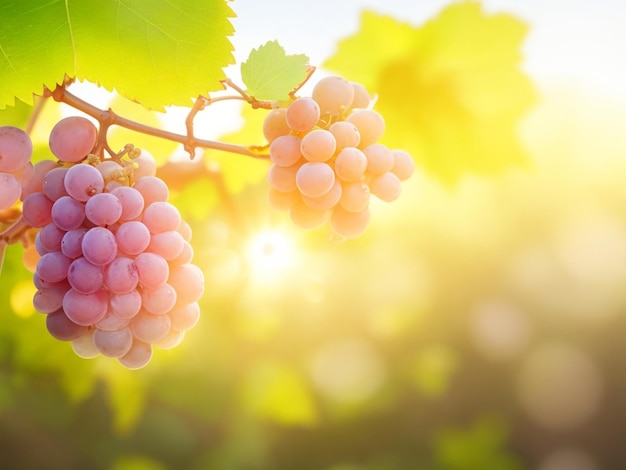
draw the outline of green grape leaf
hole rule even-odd
[[[257,99],[264,100],[282,100],[287,99],[290,92],[305,80],[309,59],[305,54],[287,55],[283,47],[276,41],[268,41],[267,43],[251,51],[247,60],[241,64],[241,72],[242,80],[247,88],[247,93]]]
[[[477,2],[458,2],[446,7],[440,14],[419,27],[371,12],[363,12],[360,29],[357,33],[340,41],[336,54],[322,65],[326,68],[364,85],[370,93],[379,95],[375,109],[385,117],[386,128],[382,143],[409,151],[426,172],[448,185],[456,184],[466,174],[487,175],[497,173],[515,165],[524,166],[530,161],[518,136],[518,123],[536,101],[536,90],[530,79],[520,69],[522,43],[527,32],[527,26],[515,17],[505,14],[485,14]]]
[[[224,0],[171,0],[167,2],[153,2],[149,0],[52,0],[45,2],[37,0],[22,0],[18,2],[2,0],[0,6],[0,108],[13,104],[16,98],[29,104],[33,102],[33,94],[42,94],[44,86],[52,89],[67,76],[96,83],[110,90],[116,89],[121,95],[138,102],[150,109],[162,110],[169,105],[189,106],[197,95],[220,89],[224,77],[223,67],[233,63],[232,46],[228,38],[234,31],[229,19],[234,13]]]

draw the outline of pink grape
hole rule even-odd
[[[273,164],[272,164],[269,169],[267,176],[267,180],[271,187],[281,192],[290,192],[297,189],[296,180],[296,174],[300,167],[300,164],[295,164],[288,167],[283,167]]]
[[[303,157],[300,150],[301,146],[301,140],[299,137],[292,135],[282,135],[273,140],[269,148],[269,153],[271,161],[275,164],[282,167],[288,167],[299,161]]]
[[[85,215],[94,225],[105,226],[115,224],[119,219],[122,213],[122,204],[118,198],[114,195],[109,193],[99,193],[88,199],[85,205]]]
[[[288,213],[291,220],[297,227],[307,230],[312,230],[323,226],[327,221],[330,215],[330,211],[324,211],[310,208],[301,201],[290,208]]]
[[[330,191],[335,182],[335,174],[333,170],[328,164],[319,162],[307,162],[300,167],[296,175],[296,186],[303,196],[315,198],[323,195]]]
[[[339,202],[342,195],[342,185],[336,180],[331,190],[321,196],[313,198],[305,196],[302,196],[302,200],[305,205],[313,209],[319,210],[323,211],[332,209],[335,205]]]
[[[129,319],[135,316],[141,310],[141,296],[137,290],[134,290],[125,294],[113,294],[110,298],[110,312],[122,319]]]
[[[68,269],[72,261],[60,252],[51,252],[43,255],[37,265],[37,272],[41,279],[47,282],[58,282],[64,280],[67,276]]]
[[[351,82],[351,84],[354,90],[354,97],[350,107],[353,108],[368,108],[371,101],[371,97],[365,87],[359,83]]]
[[[374,175],[381,175],[391,170],[394,164],[394,157],[390,149],[389,149],[384,145],[378,143],[374,143],[363,149],[363,153],[366,155],[367,161],[367,173]]]
[[[351,83],[339,76],[330,76],[321,79],[315,85],[311,94],[312,98],[318,103],[322,115],[329,114],[332,116],[338,116],[347,111],[352,103],[354,96],[354,89]]]
[[[151,239],[149,230],[142,222],[134,221],[122,223],[116,232],[115,237],[119,249],[123,252],[129,255],[137,255],[143,252],[148,246]]]
[[[49,171],[44,178],[42,188],[44,194],[53,201],[55,201],[61,197],[69,195],[65,189],[64,184],[65,175],[69,169],[62,167],[57,167]]]
[[[147,343],[154,343],[164,338],[168,333],[171,327],[171,321],[168,315],[155,315],[142,310],[141,312],[132,319],[129,325],[134,337],[138,340]]]
[[[61,246],[62,240],[66,232],[58,228],[54,223],[50,223],[44,227],[37,233],[37,237],[39,237],[41,243],[47,252],[56,251],[61,251]]]
[[[39,312],[46,314],[51,313],[61,308],[62,306],[64,296],[70,287],[69,283],[61,282],[38,290],[33,298],[33,307]]]
[[[77,116],[72,116],[60,120],[53,128],[49,137],[49,146],[52,153],[61,161],[74,163],[83,159],[92,149],[96,142],[97,134],[97,130],[95,126],[92,122],[85,118]]]
[[[286,108],[274,108],[264,117],[263,128],[262,128],[264,136],[269,144],[281,136],[283,136],[289,133],[290,129],[286,121]]]
[[[357,181],[363,177],[367,167],[367,157],[360,149],[352,147],[346,147],[339,152],[335,160],[335,165],[334,167],[337,177],[343,181],[350,182]]]
[[[169,274],[169,267],[167,261],[157,254],[153,253],[145,252],[140,254],[135,258],[134,263],[139,276],[139,283],[145,288],[154,289],[159,287],[167,281]]]
[[[127,326],[117,331],[104,331],[99,329],[95,329],[93,336],[94,345],[101,354],[107,357],[118,358],[126,354],[131,348],[133,341],[133,335],[131,331]]]
[[[320,117],[320,108],[318,104],[314,99],[307,97],[300,97],[290,103],[286,111],[286,122],[290,129],[297,132],[309,132],[317,123]]]
[[[156,176],[156,162],[153,156],[149,152],[142,148],[140,155],[132,160],[132,163],[134,167],[133,174],[134,179],[137,180],[145,176]]]
[[[167,283],[173,287],[176,293],[177,298],[176,305],[184,305],[198,301],[204,292],[204,276],[202,270],[197,266],[193,264],[186,264],[181,266],[175,267],[171,270]]]
[[[63,254],[69,258],[74,259],[82,256],[82,240],[88,229],[81,227],[80,228],[72,230],[66,232],[62,239],[61,244],[61,250]]]
[[[116,331],[121,329],[127,326],[130,320],[121,318],[112,312],[110,308],[109,309],[103,318],[95,324],[97,329],[103,331]]]
[[[413,159],[409,153],[403,150],[399,149],[393,149],[392,152],[394,158],[394,162],[393,166],[391,170],[401,181],[404,181],[411,177],[414,171],[415,167],[415,163]]]
[[[359,148],[364,148],[378,141],[383,135],[385,127],[385,122],[382,116],[376,111],[369,109],[355,109],[346,119],[347,121],[355,125],[359,131],[360,137],[360,141]]]
[[[334,135],[326,129],[315,129],[307,134],[302,138],[300,150],[306,160],[312,162],[326,162],[332,157],[335,152],[337,145]]]
[[[85,218],[85,205],[70,196],[63,196],[54,202],[51,212],[52,221],[61,229],[67,231],[78,229],[82,225]]]
[[[169,231],[173,231],[177,229],[181,222],[181,218],[180,213],[176,207],[167,202],[154,202],[147,207],[143,213],[142,221],[149,230],[151,234],[155,234]]]
[[[101,320],[107,312],[108,304],[108,295],[103,288],[91,294],[83,294],[72,288],[65,295],[63,301],[63,309],[70,320],[79,325],[89,326],[94,324]]]
[[[42,193],[38,192],[35,192],[26,197],[23,202],[22,211],[22,216],[28,225],[36,228],[40,228],[52,222],[51,213],[53,202]]]
[[[84,334],[75,339],[71,341],[72,348],[77,355],[82,358],[89,359],[97,357],[100,354],[93,341],[93,336],[94,330],[88,330]]]
[[[122,212],[120,216],[120,220],[131,220],[137,218],[142,212],[144,208],[144,202],[143,197],[139,191],[132,187],[125,186],[121,186],[112,190],[111,194],[118,198],[122,205]]]
[[[34,165],[32,175],[28,182],[22,189],[22,193],[20,198],[23,202],[30,194],[43,191],[43,181],[47,173],[53,169],[59,167],[58,163],[52,160],[41,160]]]
[[[169,231],[167,232],[159,233],[152,235],[150,242],[146,250],[148,252],[152,252],[158,254],[166,260],[172,260],[179,256],[183,249],[185,241],[179,233],[175,231]]]
[[[388,172],[373,179],[370,183],[370,189],[372,193],[380,199],[387,202],[393,201],[399,197],[401,193],[401,181],[394,173]]]
[[[110,292],[117,294],[125,294],[134,290],[137,285],[139,280],[139,276],[133,259],[125,257],[116,257],[106,268],[104,278],[105,284]]]
[[[166,336],[166,337],[153,344],[160,349],[171,349],[175,347],[182,342],[186,333],[182,331],[178,331],[171,329]]]
[[[339,236],[345,238],[353,238],[362,234],[366,229],[369,223],[371,217],[369,208],[359,212],[349,212],[340,207],[339,207],[334,210],[330,220],[330,226],[334,233]]]
[[[360,142],[360,135],[358,129],[352,123],[345,121],[336,121],[327,129],[334,135],[336,142],[336,147],[339,151],[344,148],[349,147],[357,147]]]
[[[193,258],[194,252],[193,248],[189,242],[183,241],[183,248],[180,254],[174,258],[168,260],[169,266],[176,266],[184,264],[191,263]]]
[[[144,200],[144,207],[146,208],[154,202],[166,202],[169,196],[169,191],[166,184],[159,178],[155,176],[143,176],[134,182],[133,188],[140,192]]]
[[[10,207],[20,199],[22,187],[17,178],[12,174],[0,172],[0,210],[5,209]]]
[[[142,298],[142,307],[148,312],[157,315],[167,314],[176,305],[177,297],[177,291],[169,283],[165,283],[155,289],[149,289],[143,288],[140,293]]]
[[[369,207],[370,189],[364,182],[353,182],[351,183],[346,183],[343,187],[343,192],[339,203],[342,208],[349,212],[361,212]]]
[[[103,192],[104,186],[104,180],[101,173],[94,167],[88,164],[78,164],[69,168],[65,176],[64,185],[67,192],[70,196],[79,201],[86,202],[92,195]]]
[[[192,303],[176,307],[169,312],[168,315],[171,320],[171,326],[173,330],[184,331],[191,329],[198,323],[200,316],[200,308],[197,302]]]
[[[13,126],[0,126],[0,172],[12,173],[18,170],[28,163],[31,157],[33,149],[33,144],[28,134],[23,130]]]
[[[140,369],[150,362],[152,355],[152,346],[149,344],[135,339],[129,351],[117,360],[125,367],[132,370]]]
[[[96,292],[102,287],[104,280],[104,273],[101,266],[97,266],[91,263],[83,257],[80,257],[71,262],[68,271],[68,280],[72,288],[82,294],[91,294]]]
[[[94,265],[103,266],[113,261],[117,255],[117,245],[113,233],[105,228],[101,227],[95,227],[88,230],[84,235],[81,244],[84,257]]]
[[[70,320],[62,309],[59,309],[46,316],[46,327],[51,336],[60,341],[72,341],[84,335],[88,330],[87,326],[82,325],[78,325]]]

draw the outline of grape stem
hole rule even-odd
[[[116,153],[106,144],[106,135],[109,127],[116,125],[137,132],[176,142],[182,144],[193,160],[195,149],[199,147],[240,154],[251,157],[265,159],[269,157],[265,154],[254,151],[256,147],[239,145],[216,141],[194,138],[192,122],[193,118],[207,103],[194,105],[187,119],[187,127],[188,135],[178,134],[137,122],[120,116],[111,109],[103,110],[83,100],[70,92],[63,85],[59,85],[53,90],[46,90],[45,95],[50,96],[56,101],[64,103],[75,108],[96,119],[100,124],[100,135],[94,154],[105,150],[115,157]]]

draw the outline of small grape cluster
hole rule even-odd
[[[51,131],[49,142],[50,150],[59,161],[45,160],[34,165],[34,174],[22,192],[22,217],[30,227],[39,228],[34,243],[39,256],[34,275],[34,283],[37,289],[33,302],[35,309],[46,314],[46,328],[53,337],[62,341],[70,341],[75,352],[81,357],[90,358],[100,355],[115,358],[125,367],[135,369],[145,366],[151,359],[153,345],[166,350],[178,345],[186,332],[198,322],[200,313],[198,301],[204,290],[203,272],[192,263],[191,230],[175,206],[168,202],[169,191],[165,183],[156,176],[156,165],[151,155],[144,150],[134,149],[130,161],[122,163],[121,159],[101,159],[89,154],[97,141],[97,129],[91,121],[81,117],[69,117],[58,122]]]
[[[268,202],[275,210],[287,211],[294,224],[305,229],[315,229],[328,223],[334,235],[343,238],[353,238],[363,233],[370,222],[370,194],[388,203],[398,198],[401,192],[401,182],[409,178],[414,170],[414,161],[406,151],[390,148],[378,142],[384,133],[385,123],[381,115],[372,109],[370,96],[363,86],[336,76],[322,78],[314,87],[311,97],[298,97],[286,107],[272,109],[265,118],[263,130],[269,145],[269,154],[272,162],[268,174]]]

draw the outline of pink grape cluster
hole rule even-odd
[[[0,210],[9,208],[15,204],[20,199],[23,187],[27,186],[33,176],[34,168],[30,160],[33,152],[33,144],[28,134],[21,129],[11,126],[0,126]]]
[[[269,144],[269,154],[272,162],[268,174],[269,189],[268,200],[273,209],[287,211],[294,224],[305,229],[315,229],[328,223],[333,233],[340,238],[353,238],[363,233],[370,222],[370,198],[371,194],[388,203],[398,198],[401,192],[401,182],[409,178],[414,170],[414,161],[408,153],[399,149],[391,149],[378,142],[384,133],[385,123],[381,115],[371,108],[371,97],[362,85],[334,76],[322,78],[314,87],[311,97],[298,97],[285,108],[274,108],[266,117],[263,128],[264,134]]]
[[[40,229],[35,238],[35,246],[40,256],[34,275],[34,282],[37,289],[33,302],[36,310],[47,315],[46,326],[51,336],[62,341],[71,341],[74,350],[80,357],[91,358],[100,355],[118,359],[123,366],[133,369],[141,368],[151,360],[153,346],[165,349],[178,345],[186,332],[198,322],[200,313],[198,301],[203,292],[204,284],[202,271],[192,263],[191,230],[176,208],[168,202],[169,191],[165,183],[155,176],[156,164],[145,150],[126,166],[115,161],[86,158],[96,142],[96,127],[88,119],[73,117],[59,121],[50,134],[50,149],[60,162],[50,161],[40,162],[42,177],[34,179],[23,201],[22,216],[29,225]]]

